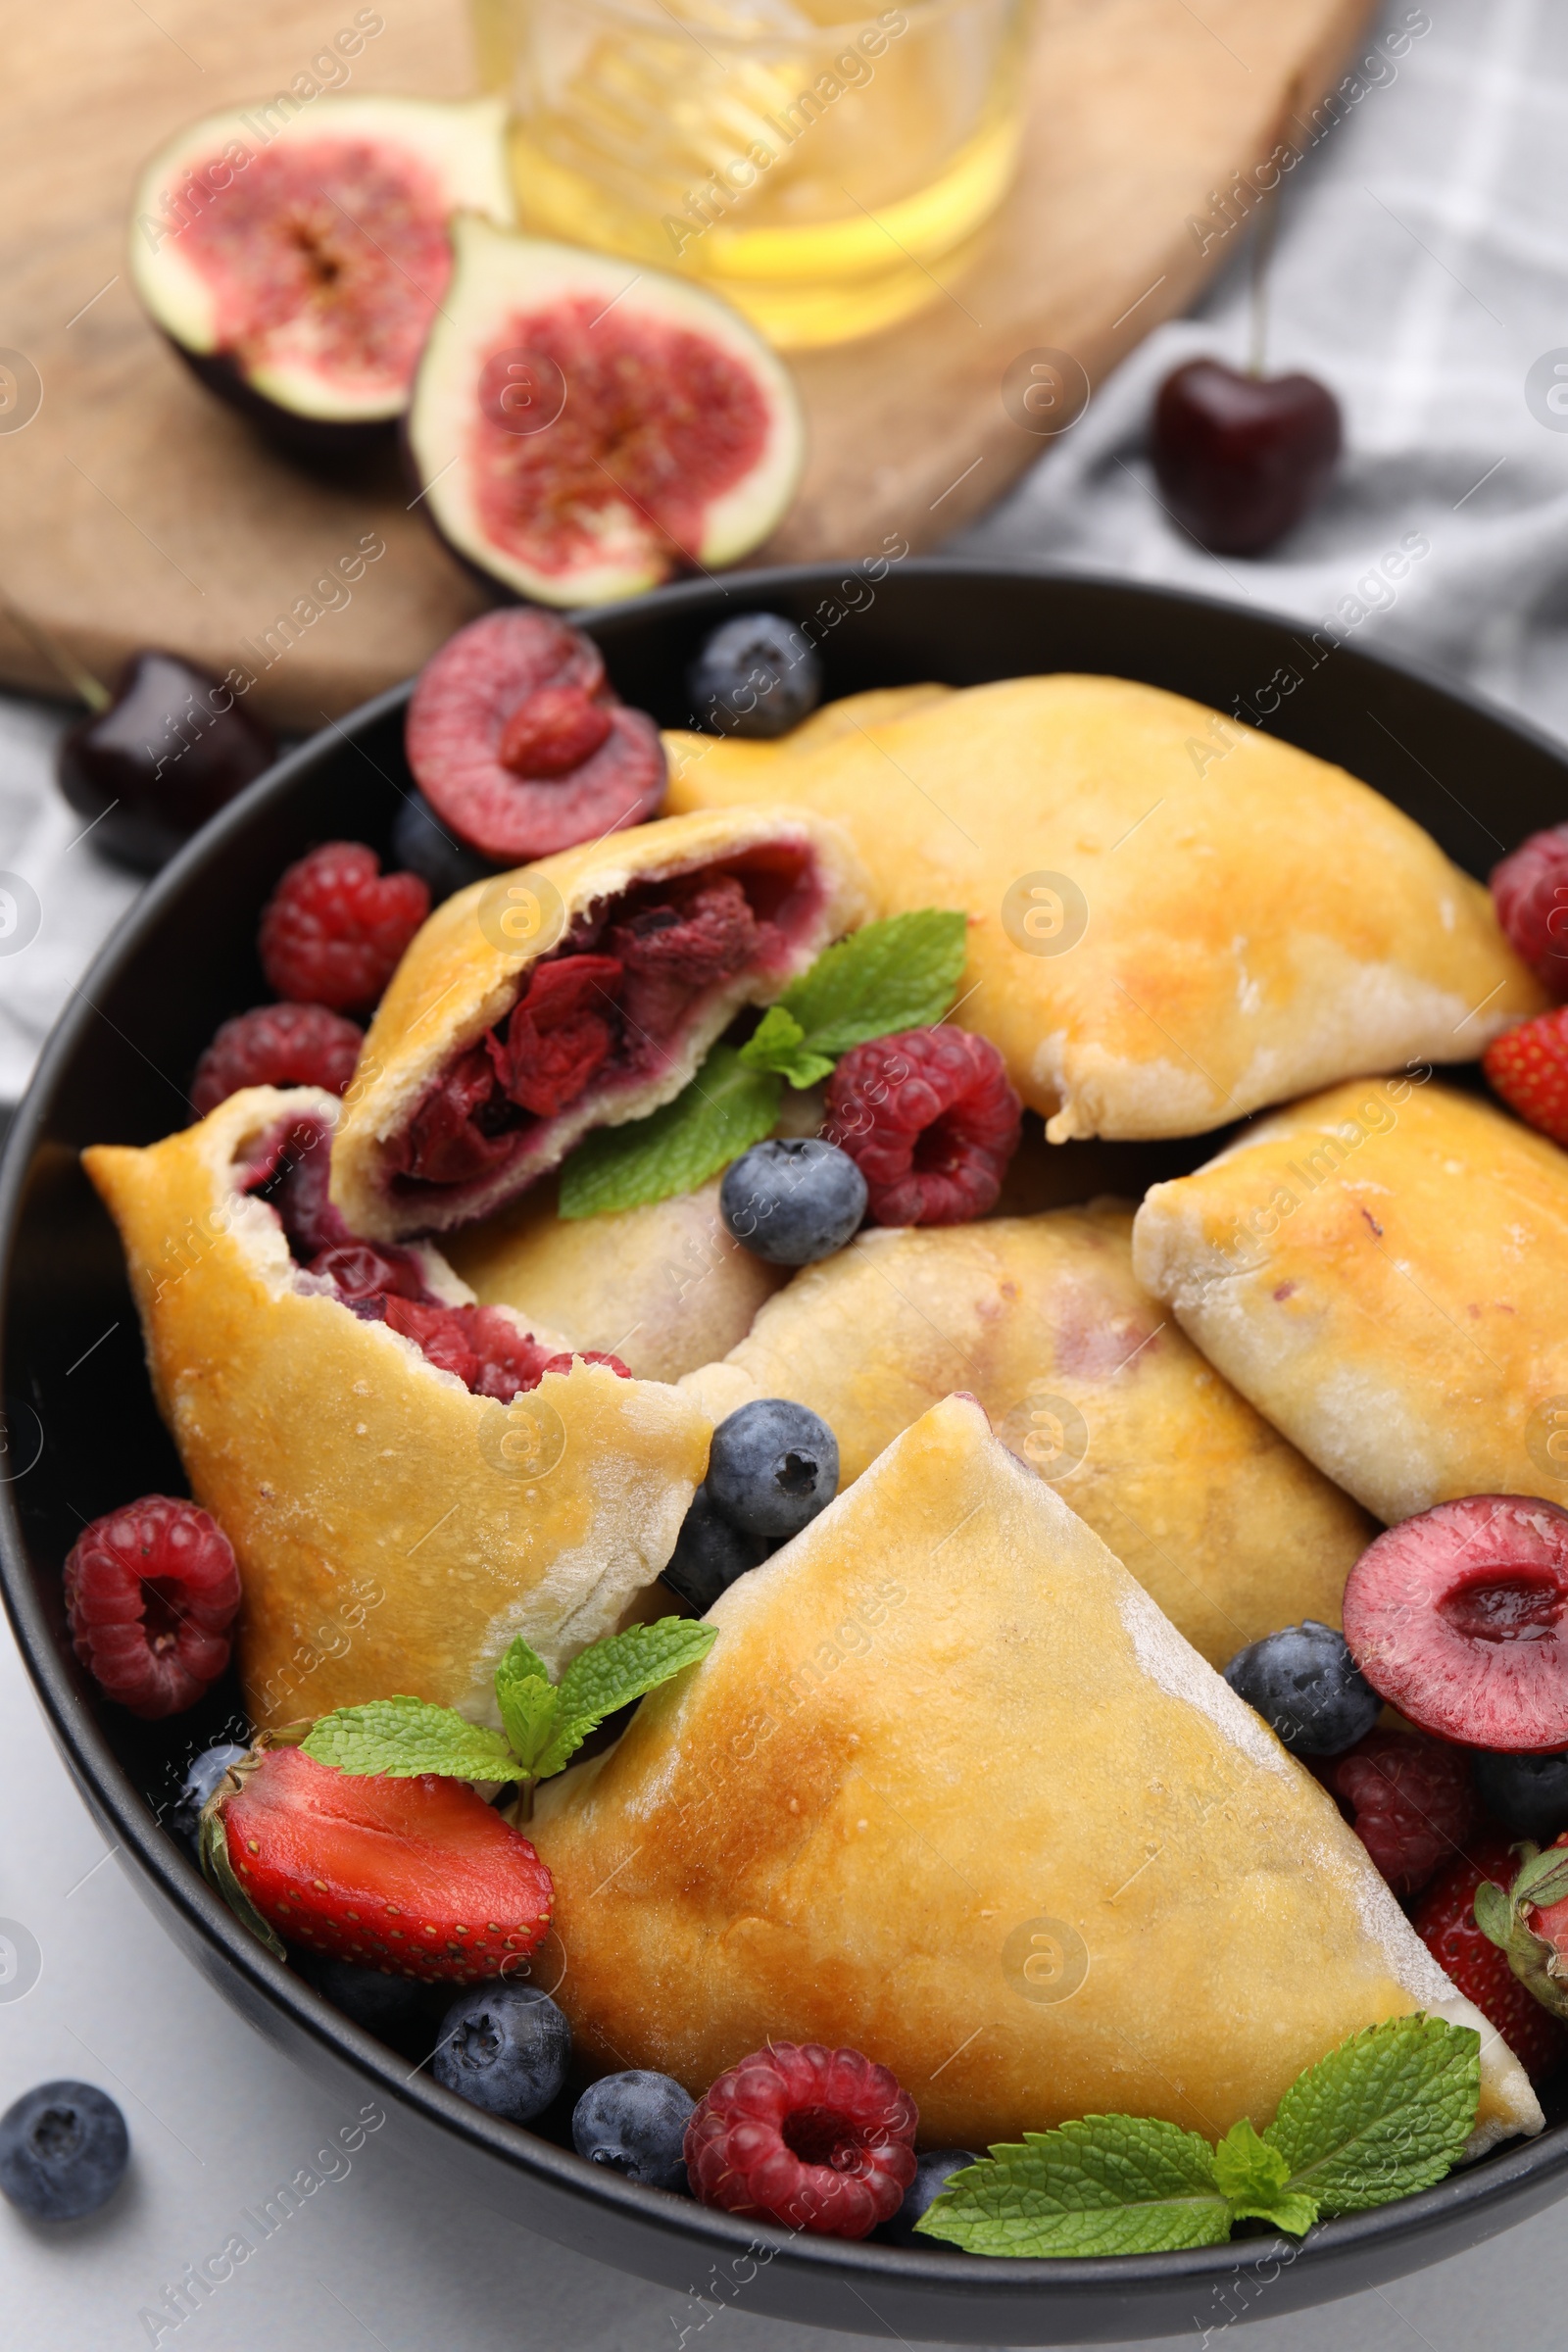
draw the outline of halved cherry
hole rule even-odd
[[[1568,1510],[1529,1496],[1479,1495],[1446,1502],[1386,1531],[1364,1552],[1347,1580],[1343,1629],[1365,1679],[1416,1726],[1446,1740],[1494,1751],[1544,1752],[1568,1748]]]

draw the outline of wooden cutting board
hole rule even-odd
[[[125,211],[136,166],[183,122],[284,86],[354,14],[346,0],[281,0],[215,11],[210,0],[163,0],[105,8],[99,0],[56,0],[12,21],[0,127],[9,189],[0,248],[2,310],[0,376],[0,591],[102,675],[137,645],[160,642],[224,671],[264,633],[369,532],[387,552],[260,677],[255,700],[282,724],[314,727],[410,672],[481,602],[435,542],[390,464],[367,475],[310,476],[270,454],[232,415],[201,391],[145,321],[124,273]],[[891,533],[926,549],[991,504],[1048,444],[1009,417],[1001,390],[1008,364],[1041,347],[1070,353],[1095,383],[1154,324],[1186,307],[1205,272],[1236,252],[1242,232],[1214,237],[1205,257],[1190,224],[1238,172],[1250,172],[1309,115],[1370,13],[1363,0],[1045,0],[1033,60],[1029,130],[1020,179],[980,255],[921,316],[871,339],[797,358],[812,450],[797,504],[760,561],[873,556]],[[348,88],[460,96],[474,86],[462,0],[400,0],[357,63]],[[0,616],[0,679],[58,689],[36,647]],[[30,365],[43,396],[29,423],[6,431],[8,383],[26,391]]]

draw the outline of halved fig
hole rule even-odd
[[[513,865],[643,821],[662,799],[667,773],[662,738],[654,719],[621,704],[606,679],[602,658],[593,641],[550,613],[514,608],[483,615],[457,632],[425,664],[409,705],[405,730],[407,756],[416,781],[436,812],[467,843],[496,864]]]
[[[447,103],[401,98],[318,95],[309,103],[283,92],[269,103],[207,118],[182,131],[150,160],[137,186],[130,245],[131,275],[148,313],[202,381],[291,449],[323,455],[386,433],[406,410],[416,362],[453,271],[451,218],[458,209],[506,221],[514,218],[504,142],[505,100]]]
[[[803,420],[792,381],[779,360],[734,311],[688,282],[572,247],[505,232],[476,218],[456,222],[454,279],[419,365],[407,429],[427,517],[461,559],[512,594],[550,604],[577,606],[644,592],[683,566],[714,567],[737,561],[770,533],[793,496],[804,454]]]
[[[871,914],[868,882],[845,834],[808,809],[748,807],[665,819],[598,839],[459,894],[433,911],[408,951],[378,1007],[336,1133],[330,1195],[355,1234],[380,1243],[454,1229],[500,1208],[559,1162],[588,1128],[641,1118],[680,1093],[741,1006],[769,1004],[831,943]]]

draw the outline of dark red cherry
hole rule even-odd
[[[197,828],[273,761],[276,750],[269,730],[240,704],[230,686],[171,653],[148,649],[131,657],[106,709],[89,713],[63,738],[57,758],[57,780],[68,804],[93,825],[92,840],[104,853],[146,872],[165,861]]]
[[[1302,372],[1272,378],[1254,377],[1209,358],[1185,363],[1164,380],[1155,401],[1150,449],[1161,495],[1178,520],[1211,552],[1248,556],[1266,552],[1306,514],[1325,489],[1342,448],[1339,403],[1325,386]]]

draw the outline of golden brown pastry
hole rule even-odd
[[[972,1399],[936,1405],[795,1541],[728,1590],[708,1617],[718,1637],[706,1661],[647,1700],[615,1748],[542,1788],[530,1833],[552,1872],[566,1970],[557,1994],[591,2064],[665,2070],[695,2091],[769,2038],[854,2046],[891,2069],[919,2105],[921,2140],[981,2148],[1092,2111],[1163,2117],[1215,2136],[1244,2115],[1262,2128],[1296,2074],[1361,2027],[1419,2009],[1473,2027],[1484,2037],[1477,2145],[1543,2125],[1524,2070],[1428,1954],[1334,1801],[1190,1647],[1095,1535],[993,1438]]]
[[[1052,1142],[1092,1135],[1132,1139],[1194,1134],[1346,1076],[1408,1061],[1473,1059],[1493,1035],[1546,1003],[1539,985],[1502,938],[1486,890],[1454,867],[1421,827],[1340,768],[1175,695],[1114,678],[1053,674],[953,692],[896,718],[792,752],[788,738],[693,760],[690,737],[674,740],[671,808],[780,799],[839,819],[856,839],[886,914],[928,906],[962,906],[972,918],[961,1020],[996,1043],[1025,1102],[1046,1115]]]
[[[822,705],[784,737],[768,740],[670,730],[663,735],[670,774],[681,786],[680,806],[708,805],[713,780],[721,778],[726,790],[751,784],[756,789],[738,796],[758,799],[771,796],[767,778],[776,772],[780,760],[812,755],[830,742],[906,716],[945,699],[953,690],[937,683],[868,690]]]
[[[326,1280],[296,1265],[277,1213],[244,1188],[270,1166],[305,1164],[289,1131],[329,1139],[339,1103],[326,1093],[257,1088],[233,1096],[199,1124],[146,1150],[95,1147],[83,1161],[121,1230],[157,1397],[196,1496],[233,1542],[245,1592],[238,1655],[250,1712],[263,1728],[403,1690],[495,1723],[492,1669],[518,1632],[555,1667],[609,1630],[668,1558],[706,1459],[710,1425],[681,1393],[579,1361],[508,1403],[470,1391],[387,1323],[359,1319]],[[432,1249],[416,1253],[426,1292],[455,1306],[471,1298]]]
[[[445,1246],[450,1262],[481,1301],[503,1303],[565,1336],[569,1347],[614,1352],[638,1378],[671,1382],[727,1352],[749,1330],[760,1306],[788,1279],[790,1269],[770,1265],[737,1245],[719,1218],[717,1178],[696,1191],[631,1209],[567,1220],[556,1214],[555,1186],[545,1179],[512,1208],[483,1224],[450,1236]]]
[[[459,893],[432,912],[406,954],[370,1024],[333,1155],[331,1196],[355,1231],[381,1241],[453,1228],[496,1211],[561,1159],[588,1127],[639,1119],[679,1093],[739,1008],[770,1002],[833,941],[871,911],[864,874],[845,835],[832,823],[797,809],[758,808],[666,819],[615,833]]]
[[[1103,1200],[1082,1208],[943,1228],[864,1232],[838,1254],[798,1274],[724,1359],[684,1383],[716,1421],[755,1396],[784,1396],[818,1412],[839,1440],[842,1489],[933,1403],[956,1390],[976,1395],[1004,1445],[1053,1486],[1104,1541],[1209,1663],[1222,1666],[1244,1645],[1306,1615],[1338,1626],[1345,1578],[1377,1530],[1209,1366],[1132,1274],[1130,1207]]]
[[[1275,1114],[1196,1174],[1152,1187],[1135,1222],[1134,1261],[1141,1280],[1171,1308],[1204,1354],[1312,1461],[1388,1523],[1469,1494],[1534,1494],[1568,1504],[1568,1154],[1484,1101],[1403,1076],[1344,1086]]]

